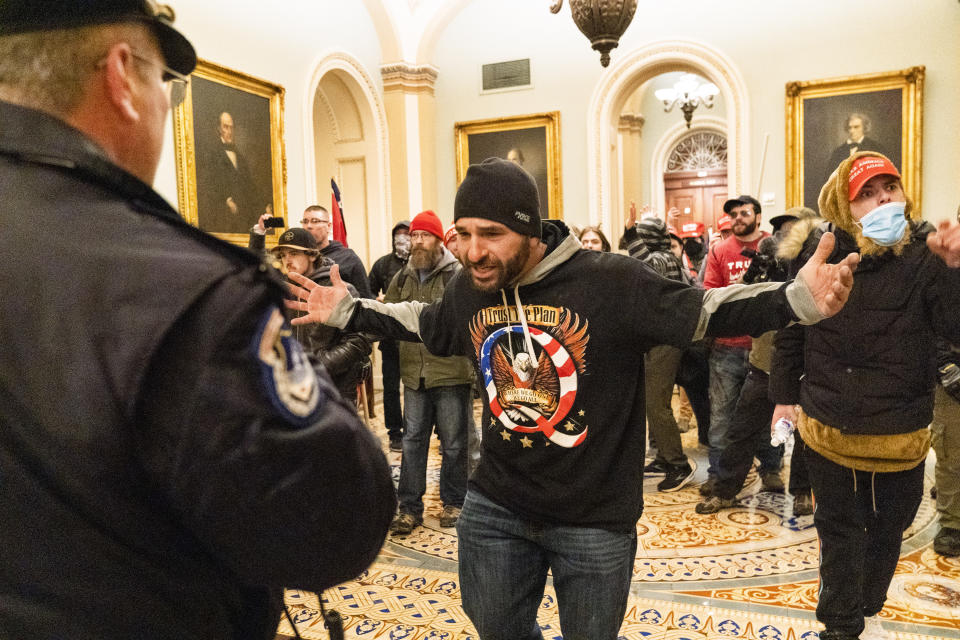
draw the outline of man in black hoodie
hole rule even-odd
[[[384,420],[389,439],[391,451],[402,451],[402,440],[404,425],[400,399],[400,376],[399,351],[395,340],[385,339],[379,343],[382,361],[382,373]],[[368,279],[371,292],[378,300],[382,300],[394,275],[405,266],[409,257],[411,245],[409,230],[410,226],[409,221],[404,220],[397,223],[392,230],[392,251],[378,259],[371,268]]]
[[[292,305],[309,313],[297,323],[316,321],[408,340],[422,340],[434,355],[468,355],[477,366],[486,394],[481,463],[471,478],[458,524],[461,591],[464,609],[484,640],[541,638],[535,621],[548,571],[552,569],[565,636],[607,640],[616,639],[626,606],[636,547],[636,524],[642,510],[642,471],[644,398],[642,353],[659,344],[684,345],[701,336],[755,334],[796,321],[816,322],[841,308],[852,283],[853,259],[840,265],[824,265],[823,258],[833,246],[829,239],[796,281],[702,291],[661,277],[641,262],[621,255],[583,250],[561,221],[540,221],[538,193],[533,178],[514,163],[494,158],[470,167],[457,192],[454,209],[462,271],[451,279],[441,299],[431,304],[411,302],[388,305],[349,297],[334,270],[330,289],[298,277],[300,302]]]

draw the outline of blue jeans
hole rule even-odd
[[[543,640],[536,616],[543,597],[548,570],[552,570],[562,632],[565,640],[616,640],[625,613],[637,544],[636,533],[620,533],[585,527],[549,525],[528,521],[473,490],[467,495],[457,526],[459,550],[459,573],[463,607],[482,640]]]
[[[441,501],[446,506],[461,507],[466,493],[467,477],[467,442],[468,424],[472,426],[472,390],[469,384],[439,387],[415,389],[404,387],[405,430],[403,435],[401,469],[398,490],[398,496],[401,512],[422,516],[423,510],[422,498],[426,488],[426,471],[430,440],[434,424],[436,424],[443,447],[439,487]]]
[[[717,476],[720,455],[729,443],[729,431],[734,412],[748,369],[749,349],[723,346],[714,346],[711,350],[709,358],[710,377],[709,388],[711,407],[711,418],[709,435],[708,476],[713,477]]]

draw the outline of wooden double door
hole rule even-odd
[[[665,202],[668,210],[675,206],[680,212],[679,224],[690,222],[701,222],[708,228],[716,229],[716,220],[723,212],[723,204],[728,198],[727,175],[726,170],[713,170],[709,171],[692,171],[668,173],[664,174]]]

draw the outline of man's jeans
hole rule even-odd
[[[549,525],[528,521],[474,491],[469,491],[457,525],[461,597],[464,609],[482,640],[543,640],[536,618],[543,597],[548,569],[552,571],[562,633],[565,640],[616,640],[625,613],[637,544],[636,533],[618,533],[594,528]]]
[[[421,517],[423,512],[422,498],[426,488],[426,471],[430,440],[434,424],[436,424],[442,444],[442,455],[439,487],[441,502],[446,505],[461,507],[466,493],[467,475],[467,441],[468,425],[472,425],[472,389],[470,385],[454,385],[441,387],[414,389],[404,387],[405,432],[403,436],[401,470],[398,489],[400,511]]]
[[[714,494],[721,498],[733,499],[741,489],[752,465],[755,455],[760,461],[760,474],[780,471],[784,446],[773,447],[770,443],[770,426],[775,407],[768,398],[768,373],[749,365],[747,376],[742,387],[732,420],[727,429],[727,446],[722,450],[715,468],[716,480]]]
[[[709,435],[708,472],[709,477],[716,477],[720,455],[729,442],[729,429],[741,388],[745,380],[748,366],[749,349],[735,347],[713,346],[709,357],[710,375],[709,393],[711,404],[711,419]]]

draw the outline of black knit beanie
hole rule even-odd
[[[454,221],[467,217],[483,218],[500,223],[521,234],[541,238],[541,222],[539,214],[539,198],[536,184],[532,176],[514,162],[499,158],[488,158],[482,162],[470,166],[457,192],[454,207]]]

